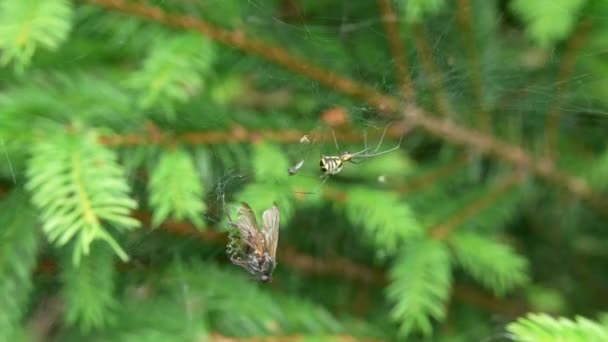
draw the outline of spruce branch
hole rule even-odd
[[[394,302],[394,306],[390,314],[393,319],[400,324],[400,331],[405,337],[417,331],[428,337],[432,332],[432,320],[443,320],[446,315],[446,309],[452,283],[451,263],[448,248],[442,241],[422,239],[407,244],[391,268],[391,282],[387,289],[387,296]]]
[[[408,24],[415,23],[419,23],[425,19],[431,16],[438,14],[445,6],[445,0],[412,0],[405,2],[405,6],[401,9],[404,13],[405,20]]]
[[[477,216],[483,210],[491,206],[502,196],[509,192],[512,188],[520,183],[523,179],[522,174],[517,172],[509,175],[497,182],[497,184],[491,190],[456,213],[443,223],[438,225],[431,229],[431,235],[437,239],[447,239],[455,228],[461,225],[469,219]]]
[[[30,338],[26,341],[48,341],[56,328],[62,320],[65,310],[65,304],[59,295],[52,295],[41,300],[41,301],[29,316],[25,329],[26,329]]]
[[[440,70],[434,61],[433,54],[428,41],[427,35],[422,25],[418,23],[414,23],[409,26],[411,33],[422,68],[432,90],[432,95],[435,108],[442,117],[452,119],[452,120],[456,119],[456,114],[453,109],[449,96],[446,90]]]
[[[577,316],[574,320],[563,317],[554,318],[544,313],[531,313],[506,326],[506,330],[511,334],[511,338],[515,341],[527,342],[538,341],[553,341],[557,342],[561,341],[576,342],[599,341],[604,341],[608,340],[608,328],[596,322],[581,316]]]
[[[0,65],[6,65],[13,61],[16,69],[22,71],[30,62],[36,50],[41,47],[54,50],[68,37],[72,20],[72,10],[71,3],[66,0],[47,0],[43,1],[33,0],[24,0],[20,1],[0,1]]]
[[[327,258],[321,258],[301,253],[291,246],[279,243],[277,254],[281,264],[287,265],[295,270],[311,276],[329,276],[356,281],[377,286],[384,286],[388,284],[388,279],[382,270],[377,269],[355,263],[347,259],[337,257]],[[457,285],[453,292],[454,297],[493,313],[499,313],[511,316],[515,316],[526,311],[527,307],[525,303],[511,301],[507,303],[473,288]],[[171,220],[167,220],[161,224],[161,228],[173,234],[187,238],[196,238],[206,242],[223,245],[227,243],[227,234],[219,231],[219,228],[213,227],[203,231],[198,229],[190,223]],[[57,270],[57,266],[53,260],[40,260],[37,266],[37,272],[48,274],[54,274]],[[153,214],[143,211],[135,211],[134,216],[145,226],[150,226]],[[129,271],[129,264],[119,264],[119,270]]]
[[[118,303],[114,296],[114,281],[116,270],[114,266],[114,255],[111,249],[105,244],[93,244],[89,254],[82,257],[79,264],[75,265],[69,256],[64,257],[61,267],[61,275],[63,282],[62,296],[66,303],[66,319],[68,323],[78,325],[82,331],[86,332],[113,323],[115,318],[114,312],[118,307]]]
[[[363,85],[312,64],[302,58],[294,56],[280,47],[268,44],[256,39],[245,37],[244,33],[237,31],[228,31],[212,25],[203,20],[183,15],[171,15],[158,8],[140,4],[134,4],[121,0],[84,0],[98,6],[134,15],[170,26],[199,32],[214,40],[242,50],[250,54],[259,56],[269,61],[285,67],[294,72],[318,81],[329,88],[346,95],[358,98],[376,107],[388,116],[400,109],[399,99],[383,94],[368,86]],[[535,160],[526,150],[509,144],[490,135],[457,125],[449,120],[433,118],[426,114],[424,110],[414,105],[406,105],[403,110],[405,120],[415,127],[419,127],[450,143],[473,148],[480,152],[513,164],[519,168],[529,170],[557,186],[588,202],[592,209],[603,215],[608,211],[608,201],[602,196],[592,191],[584,180],[557,169],[545,160]]]
[[[400,34],[399,29],[397,16],[389,0],[378,0],[378,5],[380,9],[385,30],[393,58],[393,63],[396,70],[399,82],[401,86],[401,92],[404,98],[407,102],[414,103],[416,100],[416,95],[415,88],[409,73],[410,67],[408,62],[406,49],[404,45],[405,43]]]
[[[20,322],[28,307],[28,297],[33,289],[31,276],[35,266],[40,240],[40,232],[37,225],[33,208],[28,205],[26,195],[19,189],[14,189],[8,196],[0,200],[0,324],[0,340],[5,341],[12,340],[19,328]]]
[[[147,145],[165,145],[169,146],[178,144],[193,145],[204,145],[234,143],[244,142],[253,144],[261,141],[285,143],[298,143],[303,136],[307,135],[316,142],[321,143],[333,142],[333,136],[329,133],[321,133],[315,132],[311,137],[311,133],[295,129],[274,129],[252,130],[235,124],[229,130],[212,130],[187,132],[175,135],[168,134],[159,130],[137,133],[112,134],[100,136],[100,143],[112,147]],[[362,142],[364,133],[358,130],[350,131],[339,130],[335,132],[337,140],[345,143]],[[407,129],[402,125],[393,125],[387,131],[386,136],[398,139]],[[373,131],[367,138],[380,138],[380,133]]]
[[[404,195],[416,193],[436,184],[439,181],[448,177],[449,177],[464,167],[470,161],[466,153],[462,153],[458,157],[454,158],[449,162],[438,166],[421,174],[421,175],[395,188],[397,191]]]
[[[585,19],[580,23],[575,31],[568,40],[565,52],[560,64],[557,79],[557,89],[554,95],[554,98],[549,108],[545,122],[545,155],[547,159],[554,160],[556,153],[557,141],[562,115],[561,107],[564,101],[565,94],[568,85],[573,76],[576,65],[577,59],[583,47],[589,32],[592,27],[592,23],[591,19]]]
[[[128,80],[128,84],[139,91],[142,95],[140,106],[144,109],[161,106],[167,113],[173,113],[175,109],[175,104],[186,102],[189,98],[198,94],[204,85],[204,78],[211,68],[214,57],[214,51],[212,43],[205,37],[191,32],[174,37],[160,40],[158,44],[152,48],[144,62],[142,68],[138,71]]]
[[[471,0],[458,0],[456,7],[456,17],[458,26],[463,36],[467,64],[476,104],[473,108],[475,112],[478,126],[484,132],[491,132],[492,122],[492,117],[488,112],[484,103],[485,96],[481,73],[482,69],[474,33],[476,32],[473,26],[472,5]]]
[[[482,284],[490,289],[496,294],[500,296],[517,286],[523,285],[529,280],[528,275],[528,263],[525,258],[515,253],[509,246],[492,240],[476,233],[462,232],[458,232],[451,238],[450,243],[454,249],[457,259],[461,266],[474,278]]]
[[[170,15],[158,7],[148,6],[142,3],[132,3],[122,0],[83,0],[98,6],[134,15],[172,27],[196,31],[212,39],[227,45],[244,51],[285,67],[295,73],[304,75],[342,93],[355,97],[360,98],[373,105],[386,110],[397,107],[397,102],[392,98],[382,94],[370,86],[364,85],[340,76],[333,72],[310,64],[307,60],[293,55],[281,48],[264,42],[256,38],[246,36],[244,31],[229,31],[213,25],[201,19],[183,15]]]
[[[345,215],[353,224],[363,226],[378,246],[389,254],[393,254],[397,252],[404,242],[414,237],[420,236],[424,231],[421,225],[418,221],[414,212],[407,203],[400,202],[396,194],[359,187],[352,187],[347,191],[348,201],[345,202]]]
[[[216,333],[212,333],[210,341],[215,342],[283,342],[281,341],[290,342],[298,342],[310,340],[315,341],[315,340],[333,342],[352,342],[361,341],[378,342],[385,341],[381,339],[363,338],[365,339],[347,335],[326,335],[314,336],[299,334],[269,337],[253,337],[243,338],[229,337]]]
[[[608,200],[603,196],[593,191],[584,179],[572,175],[558,169],[553,165],[545,160],[536,160],[523,149],[503,142],[485,134],[459,126],[448,120],[438,120],[414,111],[408,111],[405,116],[412,124],[422,127],[432,134],[458,145],[465,145],[473,147],[479,152],[505,160],[524,170],[529,170],[554,185],[566,190],[575,196],[584,200],[600,215],[608,214]]]
[[[535,1],[515,0],[509,4],[514,13],[525,23],[527,34],[539,45],[543,47],[550,48],[557,42],[567,37],[575,27],[579,14],[584,7],[586,1],[582,0]]]
[[[197,227],[203,227],[204,225],[201,215],[206,209],[205,203],[203,201],[203,195],[204,191],[196,169],[190,156],[187,152],[180,148],[177,148],[163,153],[154,169],[153,168],[149,184],[150,196],[150,203],[154,210],[152,226],[157,226],[163,221],[169,217],[179,220],[187,219],[194,223]]]
[[[120,231],[130,230],[138,227],[139,222],[129,216],[129,212],[136,207],[137,203],[128,196],[128,189],[123,172],[118,164],[114,153],[98,143],[98,135],[93,131],[86,131],[79,135],[57,131],[45,140],[37,142],[32,148],[32,156],[27,167],[28,181],[26,187],[32,195],[32,201],[41,212],[43,227],[49,241],[60,247],[71,241],[75,241],[73,259],[76,264],[82,256],[88,254],[90,245],[94,240],[102,240],[108,243],[123,260],[128,260],[127,256],[104,225],[108,225]]]

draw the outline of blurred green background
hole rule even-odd
[[[0,0],[0,341],[608,341],[608,233],[608,152],[606,148],[608,69],[608,2],[601,0],[375,0],[360,1],[280,0],[80,0]],[[276,268],[270,284],[260,283],[228,260],[225,252],[228,229],[226,215],[244,200],[259,216],[276,201],[282,214]],[[345,160],[342,171],[322,182],[319,158],[363,150],[382,141],[378,150],[399,149],[355,164]],[[291,177],[286,170],[301,161],[303,166]]]

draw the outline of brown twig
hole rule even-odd
[[[516,146],[510,145],[480,132],[460,127],[447,120],[441,121],[418,113],[413,110],[406,113],[406,118],[411,124],[424,128],[431,133],[455,144],[474,146],[479,152],[502,159],[516,165],[518,169],[531,171],[546,180],[580,198],[586,200],[597,213],[606,217],[608,216],[608,201],[602,196],[595,193],[584,180],[556,169],[552,164],[542,160],[535,160],[524,150]]]
[[[336,258],[328,259],[320,259],[299,253],[291,246],[279,246],[277,253],[282,262],[294,269],[306,274],[317,275],[334,275],[339,274],[342,278],[351,279],[376,284],[383,284],[385,281],[384,276],[376,271],[370,269],[363,266],[356,265],[345,259]],[[200,230],[188,223],[169,220],[163,223],[162,227],[166,230],[179,235],[190,236],[194,236],[204,241],[222,244],[227,243],[227,235],[216,230],[212,229]],[[151,215],[146,212],[138,211],[134,216],[146,225],[151,222]]]
[[[452,109],[449,98],[445,90],[440,71],[437,66],[433,61],[433,54],[427,40],[425,30],[418,24],[413,24],[410,27],[421,65],[429,81],[432,90],[432,94],[436,108],[443,117],[455,119],[455,114]]]
[[[559,68],[557,83],[557,89],[555,93],[555,97],[548,112],[545,123],[545,155],[550,161],[555,158],[555,151],[562,113],[560,109],[563,103],[564,98],[564,94],[575,70],[577,58],[581,50],[591,28],[592,24],[591,19],[586,19],[581,22],[568,41],[564,55]]]
[[[409,74],[409,65],[406,52],[404,46],[405,42],[401,37],[397,23],[397,16],[395,13],[389,0],[378,0],[378,5],[380,9],[391,52],[393,56],[393,61],[401,87],[401,91],[406,101],[413,103],[415,102],[415,89]]]
[[[296,270],[305,274],[320,276],[337,276],[343,279],[349,279],[379,286],[387,285],[388,280],[384,272],[367,266],[357,264],[349,260],[332,257],[331,259],[319,258],[297,252],[294,248],[288,246],[284,247],[280,246],[277,255],[282,264],[287,265]],[[507,314],[514,312],[513,308],[519,308],[519,311],[525,311],[526,304],[522,303],[514,303],[506,305],[498,301],[495,297],[483,294],[471,288],[461,286],[454,289],[454,296],[465,301],[472,297],[476,298],[472,303],[492,312]],[[211,229],[200,231],[194,225],[182,222],[167,221],[161,226],[170,232],[182,235],[196,236],[202,240],[215,243],[225,243],[226,239],[225,235]],[[145,222],[149,222],[151,214],[141,212],[136,216]],[[501,307],[509,307],[508,311],[502,310]]]
[[[438,180],[449,176],[467,164],[469,160],[467,155],[463,153],[449,162],[425,173],[395,188],[400,194],[406,194],[421,190],[426,187],[434,184]]]
[[[293,55],[281,48],[251,37],[246,37],[246,33],[241,31],[228,31],[202,20],[189,16],[168,14],[159,8],[140,3],[133,3],[123,0],[84,0],[98,6],[131,14],[172,27],[196,31],[214,40],[235,48],[242,50],[250,54],[255,55],[282,66],[292,71],[317,81],[330,88],[353,97],[358,98],[382,110],[393,111],[397,108],[398,102],[394,99],[379,92],[374,88],[340,76],[335,73],[312,64],[300,57]]]
[[[381,270],[358,264],[346,259],[332,257],[331,259],[319,258],[300,253],[291,247],[284,247],[280,246],[277,255],[281,263],[305,274],[317,276],[336,276],[342,279],[349,279],[377,286],[385,286],[388,282],[386,274]],[[491,312],[509,315],[515,310],[511,308],[519,308],[518,311],[526,311],[526,303],[516,303],[504,304],[495,297],[464,286],[455,287],[453,294],[457,298]],[[228,236],[210,228],[203,231],[199,230],[192,224],[184,222],[167,221],[162,224],[163,229],[171,233],[188,237],[195,237],[207,242],[218,244],[225,244]],[[39,261],[36,273],[53,274],[57,272],[57,265],[53,260],[46,259]],[[152,216],[148,213],[139,211],[134,216],[146,224],[150,222]],[[118,269],[125,271],[131,269],[130,265],[120,264]]]
[[[473,21],[471,13],[471,0],[457,0],[457,22],[463,37],[465,46],[466,60],[471,79],[474,94],[477,104],[474,109],[477,117],[477,123],[484,132],[490,132],[491,126],[491,118],[484,105],[484,97],[483,84],[481,74],[481,66],[478,51],[476,47],[473,26]]]
[[[290,129],[286,129],[274,130],[270,129],[262,130],[248,130],[244,127],[234,125],[231,130],[205,131],[199,131],[187,132],[177,135],[169,135],[159,131],[142,133],[115,134],[108,136],[100,136],[100,142],[105,145],[113,147],[125,146],[148,145],[173,145],[177,143],[181,143],[191,145],[206,145],[232,143],[254,143],[260,140],[272,141],[282,143],[297,143],[305,135],[315,135],[311,137],[316,142],[333,142],[333,135],[328,132],[320,133],[322,132],[306,133],[300,130]],[[335,130],[337,140],[350,143],[362,141],[364,136],[362,132],[350,130]],[[396,125],[390,127],[386,135],[395,138],[399,138],[403,133],[404,129],[403,125]],[[382,133],[380,131],[374,132],[369,136],[378,136]]]
[[[460,210],[449,218],[444,222],[431,229],[431,236],[436,239],[444,239],[448,237],[454,229],[470,218],[489,207],[503,195],[507,193],[512,188],[521,182],[523,178],[521,173],[514,173],[507,176],[496,184],[493,189]]]
[[[453,288],[454,293],[457,294],[457,298],[467,303],[475,306],[484,308],[490,312],[498,312],[511,317],[518,317],[529,311],[529,307],[525,304],[514,300],[498,300],[493,296],[487,293],[482,292],[477,289],[462,285],[455,285]]]
[[[27,322],[27,329],[32,342],[45,341],[49,341],[53,331],[60,323],[65,311],[65,303],[57,296],[52,296],[50,297],[44,297],[39,301],[37,306],[33,311]]]
[[[283,341],[288,342],[294,342],[305,341],[307,340],[306,336],[302,335],[292,335],[286,336],[266,337],[240,338],[228,337],[215,333],[211,337],[210,341],[219,342],[279,342]],[[383,341],[383,340],[367,338],[359,338],[351,336],[345,335],[333,335],[331,336],[324,336],[323,339],[324,340],[345,342],[366,341]]]
[[[317,81],[334,90],[360,99],[389,115],[399,110],[399,102],[396,98],[382,94],[373,88],[363,85],[312,64],[302,58],[293,56],[282,48],[255,40],[246,38],[242,32],[230,32],[214,26],[200,19],[181,15],[169,15],[158,8],[140,4],[132,4],[122,0],[85,0],[98,6],[131,14],[173,27],[197,31],[213,39],[283,66],[288,69]],[[587,201],[595,211],[603,215],[608,215],[608,203],[605,198],[593,193],[585,181],[556,169],[545,161],[535,161],[527,151],[510,145],[492,136],[459,126],[448,120],[441,120],[429,117],[421,108],[409,104],[404,107],[404,114],[407,121],[449,142],[467,146],[511,163],[518,167],[530,170],[539,176]]]

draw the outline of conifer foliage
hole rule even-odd
[[[374,1],[212,0],[190,1],[142,0],[0,0],[0,341],[243,341],[272,336],[282,341],[418,340],[441,341],[488,341],[499,335],[514,341],[608,341],[606,274],[608,155],[606,148],[608,70],[604,61],[608,32],[608,5],[602,0],[380,0]],[[258,215],[277,202],[281,220],[273,283],[259,284],[225,258],[227,215],[235,218],[239,202],[246,202]],[[322,176],[320,155],[340,164],[342,171]],[[397,145],[393,152],[373,155]]]

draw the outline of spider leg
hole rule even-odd
[[[388,125],[386,125],[384,129],[381,137],[376,147],[372,152],[372,154],[375,154],[380,148],[386,135],[387,131],[391,124],[390,122]]]
[[[372,156],[374,157],[389,153],[394,151],[400,148],[401,142],[401,137],[399,144],[396,146],[385,151],[380,152],[373,155],[369,155],[366,157],[370,157]]]
[[[332,127],[332,134],[333,138],[338,154],[340,154],[340,150],[339,145],[337,141],[337,137],[336,136],[335,131]]]

